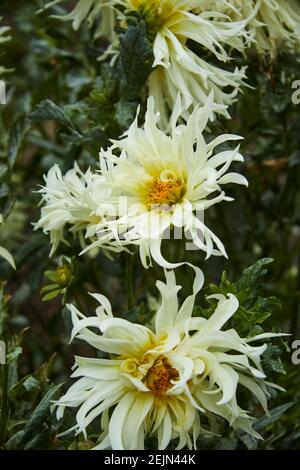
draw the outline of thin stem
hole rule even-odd
[[[0,425],[0,446],[4,443],[6,435],[7,429],[7,425],[9,412],[8,401],[8,364],[3,364],[5,365],[0,366],[1,388],[1,402]]]
[[[186,266],[188,283],[189,283],[189,287],[190,289],[193,285],[194,281],[194,277],[191,266]],[[186,249],[185,254],[188,263],[192,265],[194,264],[193,261],[191,254],[188,249],[187,251]],[[186,240],[185,241],[186,243]]]
[[[128,310],[132,310],[134,302],[133,301],[133,255],[129,254],[126,254],[126,270],[127,290],[127,298]]]

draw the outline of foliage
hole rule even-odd
[[[64,303],[72,302],[88,314],[93,312],[96,305],[86,292],[100,292],[110,297],[116,314],[138,322],[150,321],[155,281],[163,275],[157,266],[145,273],[136,256],[133,261],[134,283],[133,309],[127,297],[132,288],[125,282],[128,265],[125,255],[116,255],[117,263],[98,251],[82,257],[76,256],[80,249],[78,239],[67,236],[68,244],[59,247],[54,259],[49,259],[49,244],[46,236],[32,230],[32,224],[39,216],[37,186],[42,184],[43,176],[54,163],[58,163],[63,171],[70,169],[76,159],[83,169],[96,165],[99,149],[122,134],[133,120],[154,59],[143,20],[134,18],[126,31],[120,29],[120,55],[114,63],[97,60],[107,45],[103,39],[94,37],[85,25],[76,33],[70,24],[52,17],[65,11],[63,5],[54,5],[46,11],[41,8],[48,2],[32,0],[25,2],[1,2],[2,23],[11,26],[14,32],[12,40],[1,45],[1,61],[6,69],[14,69],[5,75],[8,89],[8,104],[0,107],[0,206],[5,224],[0,226],[0,337],[7,345],[7,365],[1,365],[0,449],[86,449],[93,446],[95,434],[86,443],[82,436],[56,437],[71,425],[70,415],[58,423],[51,413],[51,402],[61,394],[62,384],[68,378],[74,354],[84,352],[81,345],[67,346],[70,333],[70,319]],[[298,130],[299,108],[291,102],[291,83],[298,78],[300,57],[285,51],[273,61],[260,62],[254,52],[247,58],[236,57],[238,62],[248,65],[249,85],[231,110],[232,120],[220,120],[212,124],[209,135],[211,139],[220,132],[232,132],[244,136],[243,152],[246,156],[245,175],[250,182],[250,191],[232,188],[231,192],[236,201],[230,205],[214,206],[206,217],[227,248],[230,261],[217,257],[207,261],[197,251],[190,254],[191,262],[206,269],[206,295],[234,293],[241,304],[230,325],[245,337],[278,327],[298,339],[300,332],[300,234],[300,135]],[[261,448],[272,449],[300,448],[300,416],[299,367],[292,365],[288,345],[290,339],[271,341],[264,355],[265,370],[288,391],[271,397],[271,415],[255,424],[266,440],[256,443],[244,435],[227,429],[222,421],[216,420],[215,429],[223,438],[204,437],[199,443],[200,448],[229,449]],[[216,301],[201,297],[193,315],[211,316]],[[178,283],[183,285],[182,295],[190,291],[191,279],[182,269]],[[170,259],[183,250],[180,242],[168,246]],[[16,272],[1,256],[12,262],[3,248],[9,248],[16,265]],[[258,416],[263,415],[256,403],[249,403]]]

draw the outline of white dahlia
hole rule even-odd
[[[66,407],[78,409],[76,416],[76,425],[70,429],[87,436],[89,424],[97,419],[100,437],[96,449],[114,449],[127,450],[144,449],[145,437],[157,438],[157,449],[165,449],[173,438],[177,440],[177,450],[185,447],[196,448],[197,439],[202,430],[203,421],[212,414],[222,417],[235,429],[250,433],[255,439],[260,437],[252,428],[253,419],[248,410],[243,410],[238,401],[238,390],[243,388],[253,395],[267,413],[268,386],[275,386],[266,382],[261,365],[261,356],[267,345],[251,346],[250,343],[277,335],[267,333],[251,338],[242,339],[234,329],[227,329],[223,326],[235,314],[239,304],[237,299],[233,294],[209,296],[217,301],[215,312],[207,319],[192,316],[196,295],[203,283],[203,276],[200,270],[196,270],[193,292],[179,308],[177,294],[180,289],[176,284],[174,272],[166,272],[166,283],[158,281],[157,286],[161,295],[161,302],[156,314],[153,329],[113,316],[109,301],[102,295],[92,295],[101,305],[96,311],[96,316],[86,317],[73,306],[69,306],[73,322],[72,336],[84,341],[106,356],[101,358],[76,357],[72,377],[78,379],[57,403],[57,418],[61,418]]]
[[[66,229],[79,235],[82,247],[86,246],[85,239],[94,240],[96,238],[97,227],[102,223],[103,211],[102,204],[104,205],[109,193],[109,190],[103,188],[103,178],[92,174],[89,169],[85,174],[79,168],[76,163],[74,168],[70,170],[63,176],[58,164],[53,166],[45,177],[45,184],[39,192],[42,194],[42,201],[41,216],[39,220],[35,225],[35,230],[39,229],[43,229],[44,233],[50,234],[50,240],[52,246],[50,256],[53,255],[61,241],[65,241],[64,233]],[[108,249],[104,240],[103,247]]]
[[[163,238],[171,237],[173,228],[181,230],[187,239],[191,240],[197,248],[204,251],[207,257],[213,255],[227,255],[222,243],[204,223],[203,214],[211,206],[222,201],[229,201],[233,199],[226,196],[223,186],[229,183],[247,185],[247,180],[242,175],[228,171],[232,162],[242,162],[243,158],[237,146],[234,150],[215,152],[217,146],[226,142],[242,139],[234,135],[222,135],[208,143],[204,138],[202,133],[206,126],[214,106],[211,99],[204,108],[196,108],[186,125],[175,125],[181,108],[178,100],[171,121],[171,136],[158,129],[159,114],[154,112],[154,99],[149,98],[144,127],[139,129],[137,118],[122,139],[114,142],[110,149],[100,151],[100,165],[105,183],[112,191],[107,200],[107,209],[113,211],[106,215],[115,219],[98,226],[98,240],[87,249],[102,244],[102,237],[122,246],[131,244],[139,247],[142,263],[147,268],[151,262],[151,257],[163,267],[172,268],[179,265],[168,263],[161,254],[161,245]]]
[[[154,60],[153,69],[148,82],[149,95],[154,97],[156,106],[161,116],[161,124],[164,128],[168,128],[169,122],[169,114],[175,103],[179,92],[183,102],[182,117],[186,120],[196,105],[204,103],[208,95],[213,91],[215,102],[221,106],[216,107],[211,119],[216,112],[230,118],[227,108],[234,100],[245,78],[245,68],[240,69],[232,67],[229,71],[224,64],[231,62],[228,51],[233,49],[243,51],[247,37],[246,25],[245,21],[233,21],[227,16],[211,8],[205,0],[113,0],[109,2],[104,0],[80,0],[73,11],[67,15],[59,18],[72,20],[75,30],[86,20],[93,24],[96,16],[100,11],[104,19],[100,24],[100,32],[105,33],[104,28],[112,30],[116,16],[124,20],[124,13],[136,12],[146,23],[148,37],[153,45]],[[202,49],[199,54],[193,52],[190,42]],[[113,34],[106,30],[106,35],[112,39]]]
[[[278,47],[287,47],[292,50],[299,49],[300,43],[300,6],[298,0],[216,0],[213,2],[209,1],[205,2],[214,9],[230,16],[234,21],[243,20],[247,20],[248,24],[247,28],[254,41],[259,52],[263,54],[267,53],[274,57]]]
[[[206,1],[192,0],[122,0],[118,1],[129,11],[136,11],[146,22],[148,35],[153,44],[154,59],[153,70],[149,79],[149,95],[154,96],[156,108],[160,113],[164,128],[168,128],[169,120],[169,113],[173,108],[179,92],[183,104],[181,116],[186,120],[196,105],[205,103],[207,97],[213,90],[215,103],[222,106],[214,111],[229,117],[226,107],[233,102],[245,78],[245,70],[236,68],[230,71],[223,65],[230,61],[227,49],[244,50],[246,36],[245,21],[239,21],[233,22],[227,17],[213,10]],[[203,48],[200,54],[195,53],[190,43],[196,44],[198,48]],[[209,54],[214,60],[208,59]],[[214,61],[220,62],[215,66]]]

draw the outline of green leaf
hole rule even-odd
[[[135,100],[138,96],[141,89],[145,84],[148,77],[152,70],[153,58],[153,52],[151,44],[147,38],[145,21],[142,21],[136,25],[129,26],[125,33],[120,35],[120,54],[122,69],[125,76],[125,80],[123,94],[122,92],[124,100]]]
[[[29,120],[37,122],[42,121],[47,121],[49,120],[57,122],[61,125],[65,127],[72,132],[77,132],[76,128],[72,121],[62,109],[50,100],[46,100],[41,102],[36,108],[29,116]]]
[[[252,437],[252,436],[248,434],[245,434],[239,437],[240,439],[243,443],[246,446],[247,450],[255,450],[258,448],[258,444],[257,440]]]
[[[31,393],[35,391],[39,391],[41,387],[39,382],[36,378],[31,375],[25,377],[10,389],[9,394],[9,398],[12,400],[20,399],[21,398],[29,392]]]
[[[56,271],[52,271],[48,270],[47,272],[46,270],[44,274],[46,278],[53,282],[57,282],[58,277]]]
[[[263,354],[262,359],[262,364],[264,371],[268,374],[272,372],[281,373],[285,374],[285,370],[282,363],[281,359],[282,351],[278,346],[269,344],[266,350]]]
[[[60,288],[54,290],[42,297],[43,302],[44,301],[48,301],[53,299],[58,296],[58,295],[63,294],[64,291],[65,290],[60,287]]]
[[[291,407],[295,405],[295,402],[293,401],[277,407],[270,411],[270,416],[265,416],[258,420],[256,422],[253,427],[254,427],[256,431],[262,430],[263,429],[277,421],[280,417],[286,413]]]
[[[244,270],[242,275],[240,279],[236,284],[237,289],[239,290],[252,289],[257,287],[263,276],[267,273],[267,269],[263,268],[267,265],[273,262],[273,258],[265,258],[258,260],[255,264]]]
[[[6,442],[5,447],[6,450],[15,450],[19,449],[20,443],[24,435],[24,431],[22,430],[20,430],[12,435],[10,439]]]
[[[26,118],[22,117],[11,127],[9,135],[8,146],[8,160],[10,168],[13,168],[14,166],[20,150],[25,136],[29,128],[29,123]]]
[[[21,446],[25,444],[31,440],[39,431],[42,427],[44,423],[49,416],[50,412],[50,408],[53,403],[52,403],[57,397],[59,391],[63,384],[58,384],[50,389],[42,399],[39,404],[33,412],[26,425],[24,429],[24,433],[20,441],[19,445]]]
[[[277,298],[273,297],[264,298],[259,296],[262,285],[262,278],[267,272],[265,266],[273,261],[271,258],[265,258],[258,261],[253,265],[248,268],[244,269],[242,276],[237,282],[231,282],[228,278],[226,272],[223,272],[219,285],[210,284],[207,290],[207,294],[221,294],[226,296],[231,293],[235,295],[239,302],[239,307],[234,316],[230,319],[229,323],[231,327],[235,328],[242,337],[253,336],[263,332],[261,325],[268,319],[274,310],[280,308],[281,304]],[[201,309],[201,307],[194,308],[194,315],[209,318],[215,310],[216,304],[216,300],[213,299],[209,301],[209,307],[205,309]]]
[[[132,102],[124,101],[123,100],[116,104],[116,108],[115,119],[122,129],[123,128],[127,129],[131,124],[134,120],[137,109],[137,104],[136,102]]]
[[[61,289],[61,285],[57,284],[51,284],[44,286],[41,290],[41,294],[42,294],[46,292],[55,290],[60,289]]]

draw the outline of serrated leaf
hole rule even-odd
[[[281,359],[282,351],[278,346],[269,344],[267,348],[262,357],[262,365],[265,372],[268,373],[273,372],[285,374],[285,370],[282,363]]]
[[[41,102],[36,108],[29,116],[29,120],[37,122],[51,120],[57,122],[68,129],[73,132],[77,132],[76,128],[72,121],[62,109],[50,100],[48,99]]]
[[[267,273],[265,266],[273,262],[273,258],[264,258],[259,260],[253,265],[245,269],[240,279],[236,284],[237,289],[240,290],[251,289],[255,288],[260,281],[263,276]]]
[[[125,33],[120,35],[120,54],[122,69],[125,76],[125,81],[123,93],[123,98],[127,100],[136,100],[141,89],[145,84],[148,77],[152,70],[153,58],[153,52],[151,44],[147,38],[145,21],[142,21],[136,25],[132,25],[128,27]]]
[[[59,391],[63,384],[58,384],[50,389],[42,399],[39,404],[33,412],[28,421],[24,429],[24,433],[19,443],[20,447],[21,446],[29,442],[39,431],[48,417],[50,413],[50,408],[53,402],[57,396]]]

